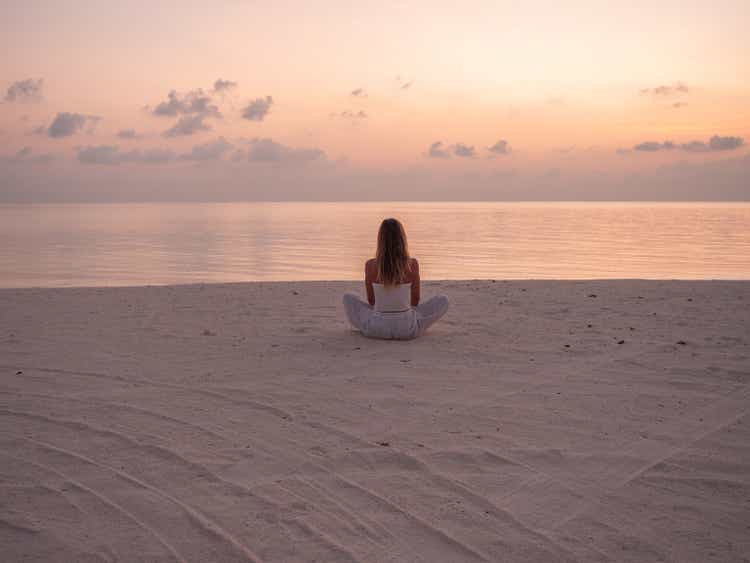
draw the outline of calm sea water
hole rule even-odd
[[[750,204],[740,203],[394,203],[189,203],[0,205],[0,287],[138,285],[201,282],[277,280],[349,280],[361,278],[364,260],[373,255],[378,222],[389,215],[402,219],[406,227],[412,254],[420,259],[423,279],[524,278],[629,278],[750,279]]]

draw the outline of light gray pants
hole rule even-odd
[[[390,313],[374,311],[371,305],[361,300],[356,294],[348,293],[343,296],[343,303],[347,318],[353,327],[360,330],[364,336],[375,338],[408,340],[415,338],[421,335],[447,312],[449,304],[447,297],[443,296],[435,296],[413,308],[403,312]]]

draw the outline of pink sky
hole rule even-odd
[[[26,200],[143,199],[748,199],[750,112],[749,2],[582,2],[254,2],[31,1],[3,2],[0,8],[0,96],[0,201]],[[229,81],[217,90],[216,79]]]

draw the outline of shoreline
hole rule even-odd
[[[708,560],[742,560],[750,550],[750,448],[750,281],[670,280],[423,280],[423,298],[442,292],[452,301],[448,314],[419,339],[408,342],[368,340],[347,328],[340,299],[345,291],[364,291],[362,282],[238,282],[218,284],[0,289],[0,535],[8,560],[173,559],[293,561],[484,561]]]
[[[363,284],[364,280],[358,279],[353,280],[339,279],[318,279],[316,280],[262,280],[190,282],[178,283],[146,283],[115,285],[25,286],[0,287],[0,292],[28,290],[80,290],[168,288],[177,289],[204,286],[228,286],[292,284],[340,284],[344,285]],[[579,278],[483,278],[461,279],[424,279],[420,281],[427,285],[434,285],[464,283],[468,284],[479,283],[515,283],[522,284],[553,283],[570,284],[593,283],[693,283],[700,284],[711,283],[750,284],[750,278]]]

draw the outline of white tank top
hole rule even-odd
[[[374,310],[378,312],[400,312],[409,310],[411,307],[411,283],[399,284],[393,286],[387,287],[383,284],[373,283],[375,301]]]

